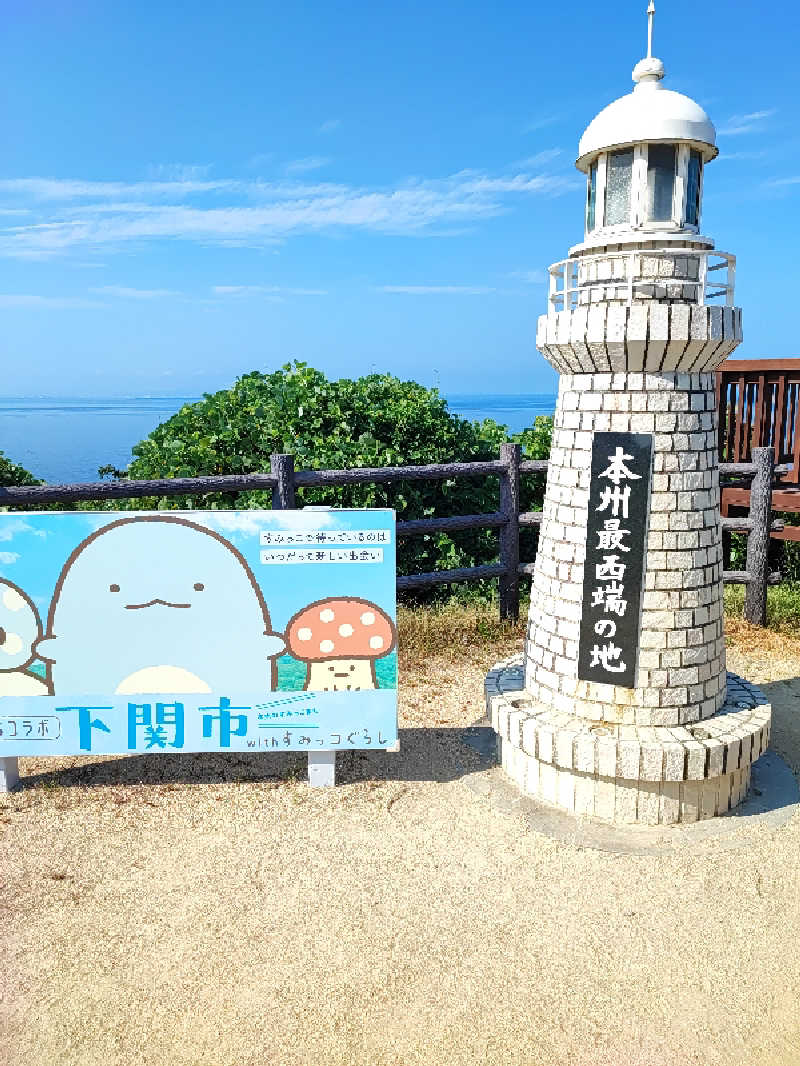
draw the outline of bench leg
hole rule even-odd
[[[10,792],[18,786],[20,781],[17,757],[0,757],[0,792]]]
[[[333,787],[335,783],[335,751],[321,751],[308,754],[308,779],[310,787]]]

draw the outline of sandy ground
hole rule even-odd
[[[3,1064],[247,1066],[251,1064],[528,1064],[761,1066],[800,1063],[800,816],[781,828],[751,827],[659,856],[614,855],[554,841],[530,829],[524,818],[477,794],[473,774],[489,773],[460,741],[462,727],[481,717],[483,675],[492,662],[515,649],[505,642],[404,671],[402,753],[342,756],[336,790],[308,790],[299,758],[217,756],[21,761],[28,787],[0,800],[2,896],[0,900],[0,1060]],[[800,644],[776,639],[766,652],[744,634],[730,655],[730,667],[764,684],[774,704],[774,749],[800,770]]]

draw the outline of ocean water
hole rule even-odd
[[[532,425],[537,415],[551,415],[555,412],[556,394],[447,394],[448,408],[462,417],[472,420],[482,420],[488,417],[508,427],[510,433],[516,433]]]
[[[98,467],[109,464],[123,469],[131,459],[131,448],[183,405],[198,398],[180,396],[165,398],[140,397],[116,399],[0,397],[0,451],[50,484],[96,480]],[[511,395],[475,394],[453,394],[446,396],[450,410],[468,419],[492,418],[516,433],[532,424],[537,414],[553,414],[556,396],[547,394]]]
[[[100,399],[70,398],[0,398],[0,449],[6,457],[21,465],[38,477],[50,483],[61,483],[97,480],[97,469],[109,463],[122,469],[131,459],[131,448],[193,397]]]

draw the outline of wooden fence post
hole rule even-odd
[[[517,621],[519,617],[519,523],[520,501],[520,468],[521,446],[515,443],[503,443],[500,450],[500,458],[507,466],[500,478],[500,511],[507,520],[500,530],[500,562],[505,569],[499,581],[500,619]]]
[[[294,455],[285,453],[272,453],[270,462],[271,472],[277,479],[277,485],[272,488],[272,509],[293,509],[295,505],[295,478]]]
[[[772,489],[774,470],[774,457],[772,448],[758,447],[752,449],[752,459],[757,469],[750,488],[750,517],[752,524],[747,541],[746,567],[749,577],[746,589],[744,616],[747,621],[760,626],[766,626],[766,610],[767,582],[769,569],[768,560],[772,511]]]

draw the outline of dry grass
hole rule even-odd
[[[800,634],[751,625],[742,618],[734,615],[726,614],[725,625],[727,643],[730,650],[751,654],[758,654],[779,659],[793,659],[800,669]]]
[[[511,655],[524,637],[524,619],[517,623],[501,622],[497,603],[467,605],[455,604],[413,609],[399,607],[397,616],[401,667],[413,668],[431,656],[455,662],[461,659],[472,659],[477,654],[486,655],[496,654],[507,646]]]
[[[414,669],[432,659],[453,662],[489,657],[504,658],[518,650],[525,634],[524,603],[521,619],[516,623],[500,621],[497,602],[470,605],[456,604],[414,609],[402,608],[398,609],[398,625],[401,669]],[[725,623],[728,646],[734,652],[796,660],[800,669],[800,628],[788,626],[762,628],[750,624],[741,617],[740,594],[729,604],[728,592],[741,593],[740,589],[726,590],[726,612]],[[800,616],[800,591],[796,610]],[[778,590],[769,589],[771,600]]]
[[[800,639],[800,582],[784,582],[778,585],[767,589],[767,622],[770,629]],[[725,586],[724,597],[726,617],[730,622],[742,618],[745,598],[745,586],[739,585]]]

